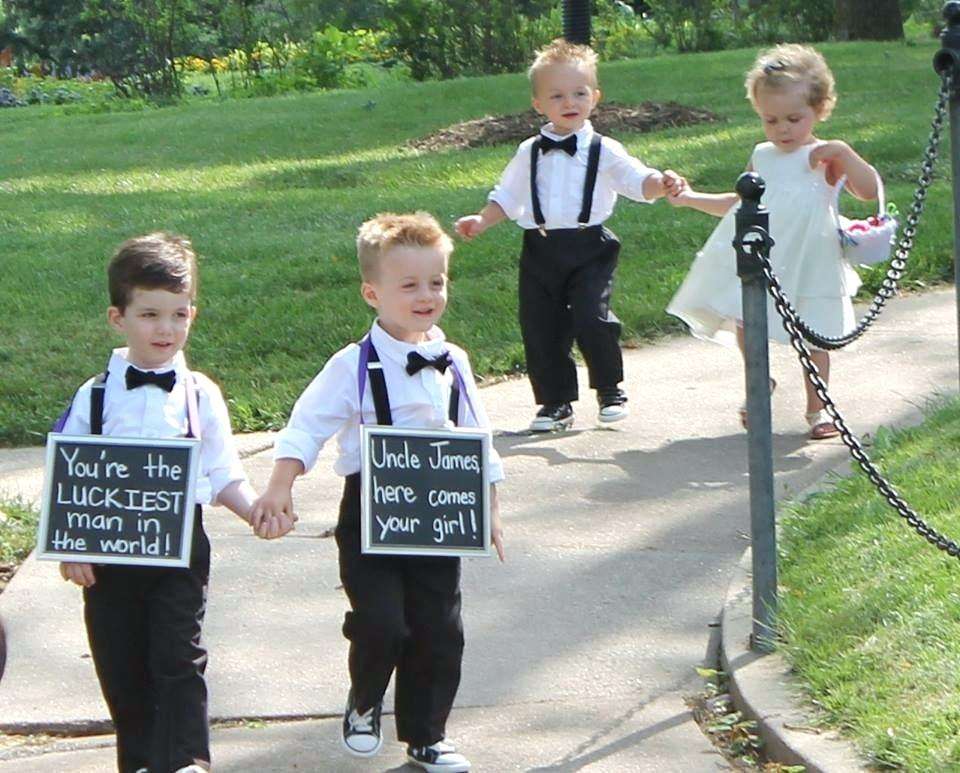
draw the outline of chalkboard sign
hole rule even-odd
[[[194,513],[195,485],[199,441],[195,439],[158,439],[124,438],[94,435],[74,436],[52,433],[48,435],[44,494],[38,533],[37,557],[41,559],[80,562],[181,567],[189,566]]]
[[[488,431],[472,429],[425,430],[397,427],[364,425],[361,429],[362,447],[361,528],[363,553],[386,554],[462,556],[490,554],[490,533],[487,465],[490,437]]]

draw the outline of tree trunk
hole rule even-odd
[[[903,35],[902,17],[899,0],[836,0],[836,37],[841,40],[893,40],[902,39]]]

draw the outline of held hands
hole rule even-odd
[[[458,235],[467,240],[471,239],[481,234],[488,227],[484,221],[484,218],[479,214],[475,214],[462,217],[457,220],[455,224],[455,229]]]
[[[94,585],[96,581],[93,564],[88,563],[66,562],[61,562],[59,566],[61,575],[64,580],[72,582],[77,585],[83,587],[90,587]]]
[[[298,519],[293,510],[292,495],[290,489],[282,490],[269,489],[261,497],[256,500],[250,510],[248,520],[253,531],[257,536],[263,539],[274,539],[283,536],[293,530]]]
[[[686,200],[686,196],[690,193],[690,188],[685,178],[674,171],[669,169],[662,172],[660,184],[661,190],[659,195],[664,196],[672,206],[683,206]]]

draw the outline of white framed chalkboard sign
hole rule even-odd
[[[37,558],[44,560],[149,566],[189,567],[192,544],[196,482],[200,440],[186,438],[164,439],[127,438],[97,435],[72,436],[50,432],[47,438],[45,483],[38,531]]]
[[[377,425],[362,425],[361,431],[361,545],[364,554],[455,556],[489,555],[491,546],[487,462],[491,440],[489,431],[464,428],[428,430]]]

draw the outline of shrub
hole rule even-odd
[[[4,87],[0,87],[0,108],[17,107],[23,106],[24,102],[17,98],[11,89]]]

